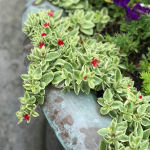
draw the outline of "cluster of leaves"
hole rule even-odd
[[[106,25],[110,19],[110,17],[108,15],[108,11],[106,7],[105,7],[100,10],[102,11],[95,11],[97,12],[92,11],[88,11],[86,14],[85,11],[81,10],[77,10],[73,13],[69,13],[67,18],[66,16],[64,19],[65,22],[68,21],[70,22],[70,27],[73,29],[80,30],[81,33],[88,35],[93,35],[94,33],[94,29],[96,34],[99,31],[103,30],[103,29]],[[94,28],[95,27],[97,28]]]
[[[142,54],[142,60],[140,60],[138,69],[134,62],[134,58],[131,58],[130,55],[135,56],[137,52],[138,53],[142,53],[139,51],[142,51],[146,44],[147,46],[149,42],[150,32],[150,27],[149,29],[150,24],[149,20],[150,16],[150,14],[145,14],[137,20],[136,21],[134,20],[127,21],[125,17],[121,22],[118,23],[121,24],[120,29],[122,31],[119,33],[121,34],[117,33],[113,37],[108,34],[106,34],[105,39],[102,41],[105,41],[116,44],[117,47],[120,47],[121,50],[119,51],[126,57],[122,57],[121,59],[121,63],[125,65],[126,68],[123,68],[127,71],[131,73],[134,73],[135,71],[142,72],[143,75],[148,74],[147,70],[150,65],[150,49],[148,49],[148,53],[146,54]],[[150,84],[148,81],[147,83],[148,77],[149,76],[142,76],[141,79],[143,79],[143,90],[142,90],[144,93],[149,95],[149,88]],[[132,1],[130,1],[129,5],[131,5]],[[149,2],[146,2],[144,3],[149,4]],[[120,8],[119,6],[118,10]]]
[[[105,128],[99,130],[98,133],[103,136],[103,140],[101,141],[100,150],[107,150],[107,148],[110,150],[114,149],[115,150],[149,150],[150,148],[149,140],[150,132],[150,118],[149,120],[150,114],[150,96],[148,96],[142,97],[140,92],[137,92],[133,87],[133,85],[127,86],[127,84],[124,78],[122,80],[120,77],[119,83],[124,82],[125,86],[120,88],[121,91],[117,91],[119,94],[120,98],[117,97],[115,92],[111,90],[113,89],[112,88],[108,89],[104,92],[103,98],[98,98],[98,103],[102,106],[101,110],[101,114],[105,115],[109,113],[109,115],[113,118],[114,118],[109,127]],[[116,77],[117,75],[117,71],[115,76]]]
[[[144,94],[150,95],[150,68],[149,57],[150,55],[148,51],[147,57],[143,54],[142,56],[144,60],[140,60],[140,70],[144,70],[141,74],[141,79],[143,79],[143,94],[137,91],[133,88],[133,84],[127,84],[124,78],[119,78],[118,85],[121,87],[116,89],[116,84],[112,86],[104,92],[103,98],[98,98],[98,102],[102,107],[100,111],[103,115],[109,114],[112,118],[114,118],[109,127],[104,129],[99,129],[98,133],[103,136],[103,140],[101,141],[100,150],[107,150],[105,149],[114,150],[142,150],[140,149],[149,150],[150,148],[149,140],[150,132],[150,128],[149,130],[150,124],[149,114],[150,106],[150,96],[140,96]],[[136,68],[135,66],[128,65],[129,59],[129,55],[134,52],[139,52],[147,42],[148,37],[150,32],[149,23],[149,19],[150,15],[146,14],[136,21],[131,21],[127,23],[127,19],[123,19],[123,21],[120,21],[121,26],[120,29],[126,33],[117,34],[113,37],[107,34],[106,35],[104,41],[116,44],[116,46],[121,48],[121,54],[128,56],[122,59],[121,57],[121,62],[126,62],[125,65],[128,70],[133,73]],[[116,76],[120,76],[118,71],[114,76],[115,81]],[[138,45],[143,42],[143,45]]]
[[[96,10],[97,10],[101,9],[102,5],[105,1],[104,0],[100,1],[96,0],[92,1],[94,0],[48,0],[53,2],[52,3],[55,5],[59,5],[59,6],[64,8],[66,12],[74,12],[74,11],[79,9],[82,10],[80,9],[87,11],[89,11],[89,9]]]
[[[121,24],[120,29],[121,30],[120,33],[116,33],[114,36],[110,36],[110,35],[106,33],[105,38],[103,41],[106,41],[111,43],[116,44],[117,47],[120,47],[121,50],[119,51],[126,57],[122,57],[121,59],[121,63],[125,65],[126,69],[126,71],[133,73],[136,71],[140,72],[142,69],[143,71],[147,69],[148,63],[149,58],[147,60],[146,57],[143,55],[142,57],[145,59],[140,61],[140,68],[137,68],[136,65],[132,64],[134,63],[134,59],[130,58],[130,56],[131,54],[136,55],[136,53],[140,53],[144,46],[149,43],[148,40],[148,39],[150,36],[150,27],[149,29],[150,24],[149,20],[150,18],[150,14],[145,14],[137,20],[136,21],[134,20],[127,21],[125,17],[122,21],[119,21],[119,24]],[[146,55],[149,57],[149,53]]]
[[[150,18],[150,14],[146,14],[144,15],[139,19],[135,21],[133,20],[128,23],[127,24],[126,19],[124,19],[121,21],[120,22],[121,25],[120,30],[126,32],[132,33],[135,39],[140,40],[144,40],[150,36],[150,24],[149,20]]]
[[[107,32],[103,41],[105,41],[116,44],[117,47],[120,47],[120,53],[121,51],[120,55],[122,56],[121,61],[121,63],[126,67],[121,69],[123,69],[127,70],[127,71],[132,73],[136,70],[137,70],[136,66],[135,65],[134,66],[132,61],[130,62],[129,63],[129,58],[130,54],[134,53],[132,52],[138,53],[138,50],[139,40],[134,40],[134,36],[130,33],[124,33],[120,32],[122,33],[116,33],[114,37],[110,36]]]
[[[45,88],[50,82],[55,86],[59,85],[63,86],[63,92],[67,90],[73,89],[78,96],[79,91],[81,90],[87,94],[90,92],[90,89],[98,90],[105,89],[108,85],[111,80],[111,75],[114,74],[119,65],[119,49],[112,44],[107,43],[103,44],[101,43],[91,42],[91,40],[87,40],[83,45],[79,40],[80,38],[78,34],[80,29],[77,26],[76,28],[72,26],[72,18],[76,18],[76,14],[72,15],[70,19],[68,17],[66,20],[63,18],[59,20],[59,18],[61,15],[62,11],[56,11],[52,17],[48,16],[49,10],[45,11],[42,10],[35,14],[32,13],[28,15],[28,18],[24,24],[26,26],[23,30],[30,38],[35,48],[31,50],[31,54],[26,57],[33,63],[30,64],[28,74],[20,75],[24,81],[23,86],[25,90],[25,96],[19,99],[23,105],[21,106],[21,110],[16,113],[19,119],[19,123],[23,121],[25,113],[31,116],[35,116],[34,110],[37,104],[43,104],[44,100]],[[98,66],[95,67],[92,63],[93,59],[97,60]],[[63,42],[61,46],[59,43],[59,41]],[[79,25],[76,22],[75,26]],[[87,25],[84,24],[83,27]],[[87,21],[88,23],[91,21]]]
[[[150,48],[148,48],[148,52],[145,56],[145,54],[142,54],[142,58],[144,59],[140,61],[140,69],[145,72],[146,70],[147,72],[149,65],[150,67]]]
[[[58,0],[52,0],[52,2],[54,5],[58,5],[61,7],[65,8],[65,10],[66,12],[67,10],[69,18],[66,17],[65,19],[70,19],[72,26],[70,26],[76,28],[80,27],[81,31],[82,32],[89,35],[93,35],[93,29],[91,29],[95,26],[96,27],[95,32],[101,31],[105,28],[106,24],[110,21],[110,17],[109,17],[107,8],[106,7],[102,7],[102,5],[104,2],[104,0],[101,2],[97,1],[79,0],[62,0],[64,1]],[[41,0],[36,2],[37,4],[41,2]],[[68,20],[64,20],[66,21]],[[102,11],[99,11],[100,10]]]
[[[142,85],[143,89],[142,88],[143,92],[147,95],[150,95],[150,64],[149,62],[148,70],[142,72],[141,75],[141,79],[143,79],[143,87]]]

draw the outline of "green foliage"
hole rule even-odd
[[[53,17],[49,17],[48,12],[50,12],[41,10],[35,14],[32,13],[28,15],[28,20],[24,23],[25,27],[23,30],[30,38],[34,47],[31,52],[27,57],[33,64],[30,64],[28,74],[20,75],[24,81],[23,86],[28,95],[21,99],[21,103],[23,104],[23,107],[18,113],[23,115],[17,117],[21,118],[20,123],[23,119],[25,113],[31,115],[37,104],[43,104],[44,100],[45,88],[50,82],[57,87],[61,83],[63,86],[63,93],[67,90],[74,89],[75,93],[78,95],[81,90],[89,95],[90,89],[99,90],[105,90],[109,85],[107,81],[111,81],[111,74],[115,74],[117,72],[117,78],[120,78],[120,72],[117,71],[119,63],[118,52],[118,48],[116,48],[112,45],[108,43],[102,44],[103,43],[90,42],[92,41],[88,38],[89,32],[86,36],[84,31],[84,37],[87,37],[83,45],[80,40],[83,32],[82,29],[89,29],[86,31],[93,30],[95,25],[91,20],[95,17],[90,17],[94,12],[84,14],[84,11],[79,10],[72,14],[68,14],[71,16],[65,18],[59,19],[60,14],[61,16],[62,11],[55,12]],[[92,64],[93,59],[98,59],[98,66],[94,67]],[[104,8],[101,12],[107,14],[107,9]],[[59,40],[63,41],[63,45],[59,45]],[[45,26],[43,25],[49,22],[49,26]],[[42,33],[46,33],[46,36],[42,36]],[[29,101],[32,101],[32,105],[29,105]],[[84,18],[78,18],[78,15]],[[36,116],[34,112],[32,116]],[[41,43],[44,43],[41,48]]]
[[[150,1],[148,0],[140,0],[141,3],[146,4],[144,5],[150,4]]]
[[[50,0],[54,5],[58,5],[61,7],[65,8],[65,11],[69,13],[68,16],[69,16],[68,20],[69,18],[71,25],[69,26],[76,29],[80,29],[81,32],[88,35],[93,35],[93,28],[95,25],[96,29],[96,33],[98,31],[102,31],[110,20],[110,18],[108,14],[108,10],[106,7],[102,7],[102,4],[106,1],[102,0],[101,2],[94,0],[96,1],[88,0]],[[36,4],[37,3],[38,4],[43,0],[37,0]],[[68,17],[64,18],[67,19],[67,18]],[[99,11],[100,10],[102,11]]]
[[[149,65],[148,68],[147,72],[146,70],[141,73],[141,79],[143,79],[143,84],[142,88],[143,86],[143,91],[146,95],[150,95],[150,64],[148,64]]]
[[[143,60],[140,61],[140,69],[135,66],[133,61],[129,59],[130,55],[137,53],[147,44],[150,33],[150,23],[149,21],[150,15],[146,14],[136,21],[128,21],[124,18],[125,10],[111,3],[107,3],[102,0],[101,2],[97,0],[50,0],[54,4],[63,7],[68,14],[68,17],[60,18],[62,12],[61,10],[54,13],[54,16],[50,17],[48,14],[49,10],[45,11],[41,10],[35,14],[33,13],[29,14],[25,24],[23,31],[31,40],[34,47],[31,52],[27,57],[33,64],[30,64],[28,74],[21,75],[25,92],[24,97],[18,98],[22,104],[19,111],[16,114],[19,120],[18,123],[20,123],[24,120],[24,116],[28,113],[29,117],[28,124],[30,121],[32,116],[37,118],[38,114],[35,110],[38,104],[42,105],[44,102],[45,87],[50,83],[55,86],[61,85],[63,88],[62,92],[73,90],[78,95],[81,90],[88,95],[91,89],[97,91],[104,90],[103,97],[98,98],[97,102],[101,105],[100,113],[103,115],[109,114],[113,119],[113,120],[108,128],[99,129],[98,134],[103,135],[103,140],[101,141],[100,150],[149,150],[150,148],[149,142],[150,130],[150,96],[145,96],[134,87],[134,81],[127,77],[122,76],[120,68],[132,73],[136,70],[142,70],[141,77],[143,80],[143,91],[146,95],[150,95],[150,67],[149,63],[150,59],[150,48],[148,53],[142,56]],[[112,22],[117,19],[119,19],[120,29],[123,32],[117,33],[113,36],[106,34],[105,37],[98,33],[102,32],[105,28],[108,22]],[[136,1],[131,0],[128,6],[133,7]],[[37,0],[35,4],[39,4],[43,0]],[[93,60],[96,60],[97,66],[93,65]],[[142,0],[142,2],[148,3],[150,2]],[[106,27],[110,27],[115,23],[113,23]],[[45,28],[45,23],[49,24]],[[42,32],[47,35],[42,36]]]
[[[64,21],[70,21],[70,27],[73,29],[77,30],[77,29],[82,33],[86,34],[87,35],[93,35],[94,32],[93,27],[96,27],[96,30],[94,31],[99,31],[103,30],[108,22],[109,22],[110,18],[108,15],[108,11],[106,7],[104,7],[100,10],[102,11],[95,10],[97,11],[90,10],[92,11],[85,12],[84,10],[78,10],[78,9],[73,12],[75,13],[71,13],[71,11],[68,16],[70,16],[65,18],[66,20]]]
[[[146,55],[142,54],[143,61],[142,59],[140,62],[140,68],[143,72],[147,71],[149,66],[150,66],[150,48],[148,48],[148,53]]]
[[[119,33],[116,33],[114,37],[113,37],[108,34],[106,34],[104,41],[107,41],[111,43],[116,44],[117,47],[120,47],[120,53],[121,51],[120,57],[121,55],[121,61],[120,59],[121,63],[125,66],[121,69],[125,69],[129,72],[132,72],[133,74],[134,70],[137,70],[135,65],[133,65],[133,62],[130,62],[129,64],[129,57],[130,55],[134,50],[137,54],[138,52],[138,45],[140,41],[138,40],[134,40],[134,38],[132,34],[130,33],[122,33],[122,31],[119,35]]]
[[[126,31],[133,34],[135,38],[136,36],[137,40],[144,40],[150,36],[150,27],[149,29],[150,24],[149,20],[150,18],[150,14],[145,14],[147,15],[144,15],[139,19],[135,21],[133,20],[127,24],[125,19],[124,18],[121,22],[120,20],[121,27],[119,28],[123,31]]]
[[[65,8],[65,11],[68,12],[72,12],[76,10],[82,9],[86,11],[88,11],[89,9],[93,10],[92,9],[94,10],[95,9],[97,10],[101,8],[103,3],[104,3],[104,0],[100,1],[96,0],[92,1],[94,0],[49,0],[55,5],[59,5],[61,7]]]

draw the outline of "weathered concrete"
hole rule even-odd
[[[89,95],[84,94],[86,93],[81,92],[77,96],[72,89],[70,92],[61,93],[62,88],[56,88],[49,85],[46,89],[45,101],[43,105],[42,104],[42,108],[47,119],[49,123],[56,133],[57,136],[60,141],[66,150],[99,150],[99,145],[102,138],[97,132],[100,128],[104,128],[108,127],[112,119],[107,115],[105,116],[100,115],[100,111],[99,113],[100,107],[96,101],[97,99],[94,93],[90,92]]]

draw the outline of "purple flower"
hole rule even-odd
[[[149,8],[145,8],[145,13],[149,13],[148,14],[150,13],[150,9]]]
[[[119,6],[123,8],[127,7],[125,6],[131,1],[129,0],[113,0],[114,3]]]
[[[131,11],[130,7],[126,6],[126,18],[130,20],[130,19],[135,20],[139,19],[140,17],[140,15],[135,13],[132,8],[132,10]]]
[[[143,14],[144,16],[146,12],[147,13],[149,14],[150,13],[150,9],[148,8],[143,7],[139,4],[142,2],[138,2],[133,8],[133,11],[138,14]]]

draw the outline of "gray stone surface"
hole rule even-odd
[[[37,111],[41,114],[38,118],[33,118],[30,124],[27,124],[24,120],[24,122],[18,125],[17,124],[18,119],[17,119],[15,114],[19,109],[20,105],[18,97],[22,97],[24,93],[22,85],[22,81],[20,75],[27,72],[25,67],[23,63],[22,49],[21,32],[21,20],[25,4],[25,0],[0,0],[0,150],[63,150],[62,146],[61,146],[54,133],[47,122],[44,115],[39,107]]]

